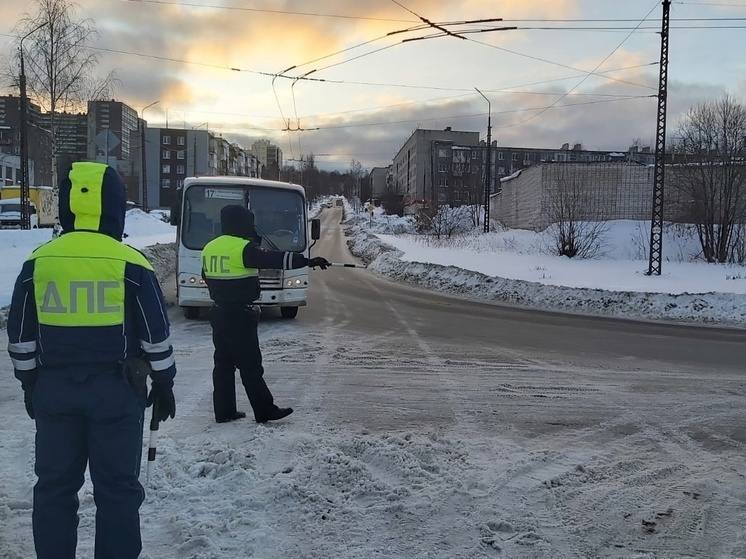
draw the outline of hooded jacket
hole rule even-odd
[[[239,205],[229,205],[221,208],[221,235],[207,244],[202,251],[202,275],[208,287],[211,299],[218,304],[250,304],[258,299],[261,292],[259,278],[259,269],[276,269],[285,270],[301,268],[308,265],[308,260],[302,253],[266,250],[259,248],[259,238],[255,230],[255,220],[253,212],[247,208]]]
[[[15,284],[8,320],[8,349],[16,376],[24,384],[34,382],[38,371],[84,374],[118,371],[120,362],[131,355],[144,357],[150,362],[153,381],[171,383],[176,371],[170,339],[170,327],[161,289],[152,267],[142,253],[121,243],[126,213],[125,187],[116,171],[107,165],[89,162],[74,163],[68,175],[61,181],[59,193],[59,215],[64,234],[37,248],[25,262]]]

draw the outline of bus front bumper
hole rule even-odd
[[[290,307],[307,306],[307,288],[297,288],[295,289],[276,290],[270,289],[263,289],[260,298],[255,304],[268,307],[279,307],[288,306]],[[178,286],[178,305],[181,307],[210,307],[212,302],[209,296],[209,292],[206,287]]]

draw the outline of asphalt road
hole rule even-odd
[[[379,332],[398,327],[411,332],[409,347],[404,354],[418,354],[417,345],[424,340],[442,357],[467,353],[479,355],[486,360],[501,360],[505,354],[518,355],[525,359],[537,359],[605,368],[628,368],[632,366],[677,371],[684,370],[698,372],[704,375],[727,372],[740,373],[746,369],[746,331],[708,327],[613,319],[517,308],[481,301],[465,300],[391,282],[365,270],[332,268],[323,272],[313,272],[308,308],[301,310],[300,320],[304,322],[318,321],[325,317],[345,320],[350,330],[358,331],[361,336],[374,336]],[[359,262],[350,255],[340,222],[341,209],[334,208],[322,211],[322,238],[312,252],[336,262]]]

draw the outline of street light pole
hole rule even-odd
[[[476,86],[475,89],[488,103],[488,116],[487,139],[487,160],[486,177],[484,189],[484,227],[483,231],[486,233],[489,232],[490,222],[490,215],[489,199],[491,191],[491,170],[492,166],[491,153],[491,104],[489,100]]]
[[[142,200],[143,210],[147,212],[148,210],[148,187],[146,169],[145,137],[145,122],[144,118],[145,114],[145,110],[160,102],[157,100],[144,107],[141,112],[140,126],[141,128],[141,155],[142,177]]]
[[[35,32],[48,24],[48,22],[44,22],[25,34],[20,40],[19,48],[20,68],[19,84],[20,90],[20,104],[21,160],[21,186],[20,190],[21,208],[21,229],[28,230],[31,228],[30,221],[30,194],[28,164],[27,113],[28,105],[26,87],[26,81],[24,61],[23,41]]]

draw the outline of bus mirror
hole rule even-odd
[[[320,219],[311,219],[311,239],[316,240],[320,239],[321,234],[321,226]]]
[[[170,212],[169,221],[171,225],[177,226],[179,225],[180,209],[180,204],[175,204],[171,207]]]

